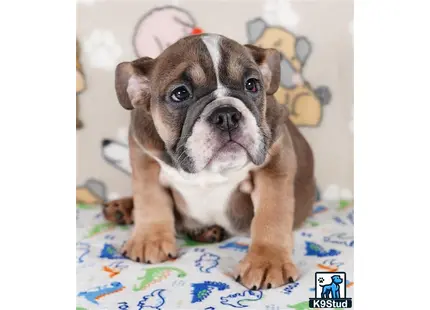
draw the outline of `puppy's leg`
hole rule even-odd
[[[160,184],[159,179],[160,166],[157,162],[139,149],[137,147],[132,139],[130,139],[130,154],[131,158],[134,208],[134,219],[135,225],[131,236],[123,248],[122,251],[124,255],[138,262],[153,263],[161,262],[176,256],[175,221],[173,207],[173,199],[169,191]]]
[[[294,191],[295,165],[294,151],[285,151],[283,155],[278,155],[265,167],[255,172],[253,176],[254,190],[251,195],[255,212],[251,225],[251,243],[248,253],[239,265],[237,280],[250,289],[262,289],[278,287],[286,283],[295,281],[298,277],[298,271],[292,260],[294,210],[295,206]]]

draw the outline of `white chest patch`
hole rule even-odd
[[[254,165],[248,164],[239,170],[227,172],[222,174],[203,171],[197,174],[192,174],[181,173],[177,170],[165,164],[160,162],[161,167],[160,178],[160,182],[165,186],[169,186],[175,189],[181,194],[187,205],[187,215],[202,224],[208,225],[218,224],[228,230],[232,230],[230,222],[227,215],[228,202],[233,191],[236,190],[239,184],[248,177],[249,172]]]

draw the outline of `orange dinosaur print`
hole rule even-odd
[[[109,273],[109,277],[112,278],[119,274],[121,272],[119,271],[118,271],[107,266],[103,266],[103,271],[105,271]]]

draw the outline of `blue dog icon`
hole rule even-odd
[[[343,282],[342,278],[338,275],[335,275],[331,277],[332,281],[330,284],[324,285],[320,285],[322,288],[321,294],[321,298],[326,298],[326,299],[330,298],[330,294],[332,299],[336,299],[334,298],[340,298],[340,288],[339,284]]]

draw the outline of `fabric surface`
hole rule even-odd
[[[130,235],[132,226],[116,226],[105,221],[100,207],[81,204],[77,204],[77,248],[76,253],[77,275],[77,309],[200,309],[204,310],[245,308],[250,309],[290,309],[307,310],[309,298],[314,297],[314,287],[315,271],[345,271],[347,276],[347,297],[353,297],[353,253],[354,241],[353,230],[354,222],[353,205],[343,206],[336,209],[330,208],[324,203],[319,202],[314,205],[314,212],[303,227],[295,232],[294,260],[302,274],[297,282],[278,288],[269,290],[251,291],[234,281],[231,276],[236,265],[247,253],[250,238],[233,238],[217,244],[203,244],[184,239],[177,239],[177,243],[180,248],[178,259],[159,264],[148,265],[134,262],[121,256],[118,251]]]

